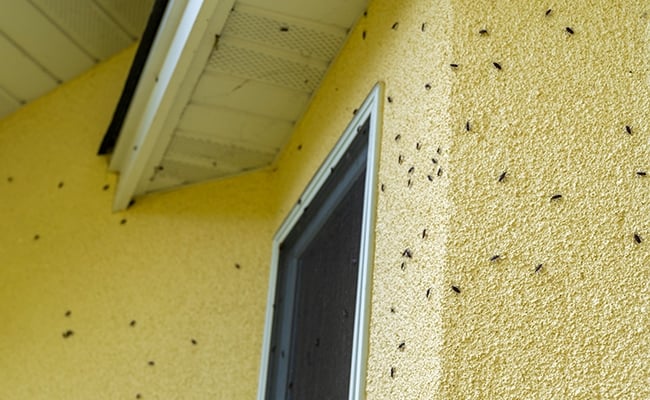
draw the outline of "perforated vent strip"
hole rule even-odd
[[[227,43],[220,43],[217,50],[212,53],[208,62],[207,69],[229,73],[237,76],[241,76],[258,80],[303,91],[313,91],[324,74],[325,70],[279,57],[240,47],[233,46]]]
[[[336,33],[332,30],[328,31],[320,30],[314,27],[292,23],[288,23],[276,18],[248,13],[235,10],[231,14],[224,29],[223,37],[233,36],[267,45],[267,46],[295,52],[306,57],[313,57],[325,61],[330,61],[335,55],[345,39],[345,31]]]

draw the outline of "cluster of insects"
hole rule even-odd
[[[443,169],[439,164],[440,149],[438,147],[437,155],[431,158],[434,170],[424,174],[428,180],[432,182],[443,174]],[[505,186],[509,180],[513,180],[517,177],[505,168],[495,174],[496,182]],[[548,193],[546,198],[550,203],[559,205],[567,199],[560,193]],[[413,251],[409,248],[405,248],[401,254],[402,258],[401,269],[405,270],[406,262],[413,258]],[[476,122],[468,119],[462,128],[468,134],[481,128]],[[497,72],[507,72],[507,63],[499,61],[491,61],[491,65]],[[413,178],[416,174],[416,165],[410,165],[407,170],[407,186],[411,187]],[[532,274],[542,274],[545,269],[545,264],[538,263],[531,266]],[[562,26],[563,31],[568,38],[577,34],[573,26]],[[495,254],[489,257],[489,262],[494,263],[502,262],[504,254]],[[454,294],[459,295],[463,292],[459,284],[455,283],[449,287]],[[398,166],[407,163],[408,154],[404,155],[400,153],[397,158]],[[478,30],[478,35],[487,39],[492,32],[485,28]],[[634,233],[632,237],[635,244],[640,245],[644,240],[639,233]],[[461,63],[455,61],[448,64],[453,71],[461,71]],[[392,365],[388,371],[390,378],[397,378],[397,369]],[[549,8],[543,14],[543,18],[553,18],[555,14],[553,10]],[[635,171],[635,175],[640,178],[647,177],[647,171],[639,169]],[[404,351],[406,346],[405,340],[397,343],[397,351]],[[633,135],[633,130],[630,125],[625,125],[623,130],[629,135]],[[404,139],[401,133],[394,136],[394,142],[400,142]],[[430,299],[433,290],[430,286],[426,291],[425,298]],[[424,91],[430,91],[433,87],[431,83],[424,83]],[[390,29],[397,31],[400,26],[399,22],[394,22]],[[428,236],[427,229],[422,229],[421,238],[425,240]],[[423,148],[422,143],[418,141],[414,146],[418,152]],[[386,100],[390,104],[395,103],[395,97],[387,96]],[[386,185],[381,182],[380,187],[381,192],[386,191]],[[425,32],[426,23],[421,23],[420,31]],[[395,307],[390,307],[390,313],[396,313]],[[362,31],[362,38],[366,39],[366,31]],[[417,167],[418,173],[421,168]]]

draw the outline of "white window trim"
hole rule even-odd
[[[362,105],[358,110],[335,146],[305,189],[298,202],[289,213],[274,237],[273,244],[265,320],[257,399],[264,400],[265,396],[273,318],[273,306],[275,299],[280,245],[285,239],[318,192],[351,143],[366,120],[369,120],[368,145],[367,161],[359,263],[359,271],[356,301],[349,395],[349,400],[357,400],[365,398],[365,381],[367,368],[371,287],[374,253],[374,239],[377,192],[378,170],[381,124],[381,113],[383,106],[383,83],[379,82],[373,88]]]

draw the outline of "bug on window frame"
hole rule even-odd
[[[506,178],[507,172],[505,171],[501,173],[498,179],[498,182],[501,182]]]
[[[562,195],[560,194],[556,194],[552,196],[551,196],[550,200],[552,201],[561,199],[562,197]]]
[[[412,258],[412,253],[410,249],[408,248],[404,250],[402,254],[403,257]]]
[[[552,10],[553,9],[548,9],[547,11],[546,9],[545,16],[549,16],[551,14]]]
[[[641,242],[643,241],[642,237],[637,233],[634,234],[634,239],[637,244],[643,243]]]
[[[493,66],[498,70],[501,70],[502,69],[502,65],[501,67],[500,63],[497,62],[493,62]]]
[[[565,29],[567,33],[569,33],[571,35],[575,34],[574,33],[573,29],[570,27],[566,27]]]
[[[493,255],[490,259],[491,262],[493,262],[497,261],[501,259],[501,255],[497,254],[495,255]]]
[[[537,273],[543,268],[543,264],[538,264],[535,269],[535,273]]]
[[[452,285],[451,287],[454,292],[458,294],[462,292],[461,291],[459,287],[458,286]]]
[[[626,124],[625,129],[628,134],[632,134],[632,129],[628,124],[627,126]]]

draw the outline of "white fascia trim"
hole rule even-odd
[[[169,33],[164,33],[151,49],[152,63],[147,62],[143,76],[148,82],[142,90],[138,89],[122,130],[130,133],[120,138],[111,168],[120,172],[120,176],[113,205],[114,211],[124,210],[136,193],[156,148],[165,148],[172,136],[162,134],[173,130],[192,89],[195,85],[215,43],[216,37],[220,33],[231,10],[235,0],[182,0],[172,2],[172,6],[165,18],[165,23],[178,23],[170,26],[162,25],[161,32],[174,32],[170,40]],[[166,140],[166,145],[161,145],[161,140]]]
[[[158,80],[157,76],[162,67],[183,15],[189,0],[171,0],[165,12],[151,48],[128,110],[114,151],[110,161],[109,170],[113,172],[118,172],[124,169],[126,160],[132,149],[136,136],[136,132]]]
[[[267,300],[258,386],[257,400],[265,400],[269,357],[271,342],[277,273],[279,258],[279,247],[314,198],[357,134],[357,129],[364,125],[366,120],[370,120],[368,151],[362,224],[362,231],[356,301],[349,395],[349,400],[359,400],[365,397],[368,350],[372,279],[374,257],[375,229],[377,194],[378,170],[382,124],[383,97],[384,83],[379,81],[374,87],[328,156],[307,186],[296,205],[291,210],[275,235],[273,241]]]

